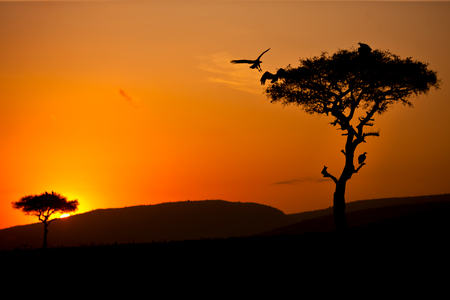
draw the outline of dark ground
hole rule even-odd
[[[347,214],[351,231],[346,235],[342,236],[328,230],[307,233],[294,230],[306,226],[289,226],[284,229],[250,237],[177,241],[156,243],[97,245],[74,247],[51,248],[46,251],[39,249],[20,249],[0,252],[4,272],[16,280],[25,274],[32,274],[35,279],[48,281],[48,273],[71,286],[85,290],[91,288],[103,295],[104,291],[114,296],[116,290],[127,289],[127,295],[140,295],[135,292],[164,290],[168,295],[192,295],[215,300],[218,295],[236,298],[249,298],[266,297],[270,290],[276,294],[272,298],[282,299],[303,296],[306,291],[322,298],[329,294],[354,295],[361,299],[369,295],[400,297],[422,296],[429,298],[436,298],[447,290],[450,262],[449,257],[450,205],[439,205],[424,209],[411,208],[410,213],[397,215],[397,208],[391,209],[392,218],[377,218],[373,215],[386,214],[381,207],[371,212],[371,222],[365,222],[368,212],[356,215]],[[324,216],[316,219],[321,224],[330,224],[333,216]],[[328,229],[328,225],[315,226]]]

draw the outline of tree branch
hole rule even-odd
[[[363,134],[363,138],[365,138],[367,136],[374,136],[378,137],[380,136],[379,131],[371,131],[373,132],[368,132]]]
[[[359,166],[354,172],[354,173],[358,173],[358,172],[362,167],[363,166],[367,164],[363,162],[363,163],[359,165]]]
[[[374,105],[372,107],[367,113],[365,118],[359,118],[360,122],[357,126],[359,133],[362,134],[363,127],[370,121],[372,121],[373,116],[380,108],[380,103],[383,101],[381,100],[377,101],[376,101]]]

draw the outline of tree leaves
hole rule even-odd
[[[38,217],[40,221],[47,220],[54,212],[68,212],[75,211],[78,206],[78,200],[69,201],[66,197],[52,191],[52,193],[48,193],[46,192],[39,195],[31,195],[22,197],[19,201],[12,203],[14,209],[19,209],[23,212],[28,215],[34,215]]]
[[[301,106],[308,113],[328,114],[333,112],[341,112],[332,114],[342,122],[342,118],[352,119],[356,109],[361,108],[370,114],[386,112],[393,104],[398,102],[408,105],[412,105],[409,99],[412,95],[426,94],[433,87],[438,89],[440,85],[436,72],[428,69],[428,64],[408,58],[404,59],[387,51],[376,50],[361,56],[358,51],[340,50],[330,56],[326,52],[317,57],[301,59],[299,67],[294,68],[287,66],[284,78],[266,88],[266,93],[272,102],[279,102],[285,105],[293,104]]]

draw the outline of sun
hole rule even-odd
[[[70,216],[70,214],[69,214],[65,213],[67,214],[63,214],[59,217],[62,218],[66,218]]]

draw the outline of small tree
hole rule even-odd
[[[71,212],[77,210],[78,204],[78,200],[74,200],[70,201],[65,197],[52,191],[52,193],[50,194],[46,192],[39,195],[31,195],[23,197],[18,201],[12,203],[13,209],[19,209],[27,215],[33,215],[37,216],[40,221],[44,223],[44,232],[43,249],[47,249],[47,241],[48,225],[55,219],[50,220],[51,215],[58,212],[61,213],[66,213]]]
[[[306,113],[330,115],[335,119],[330,124],[343,131],[342,135],[346,136],[346,142],[342,152],[345,157],[345,165],[340,176],[336,177],[330,174],[325,166],[322,171],[322,175],[332,179],[335,184],[335,190],[333,200],[333,207],[336,232],[345,232],[348,228],[345,213],[345,191],[347,181],[365,165],[365,155],[361,155],[360,163],[355,169],[354,158],[357,146],[366,141],[366,137],[378,137],[380,132],[366,129],[374,124],[374,116],[385,113],[393,104],[398,103],[411,106],[410,97],[425,94],[433,87],[438,89],[440,84],[436,72],[428,69],[428,64],[408,58],[404,59],[387,51],[373,50],[366,45],[362,44],[358,50],[340,50],[330,56],[325,53],[317,57],[300,59],[300,66],[296,68],[288,66],[278,77],[265,91],[272,103],[279,102],[285,105],[293,104],[301,106]]]

